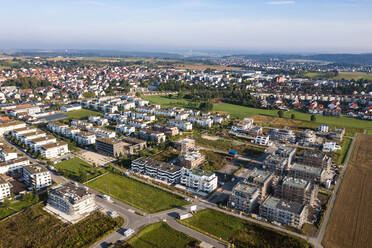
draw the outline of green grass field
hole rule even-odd
[[[357,80],[361,79],[372,80],[372,73],[356,72],[339,72],[338,76],[330,78],[330,79],[337,80],[345,79],[346,80]],[[316,78],[323,74],[320,72],[310,72],[303,75],[306,77],[312,78]]]
[[[84,182],[93,178],[103,173],[104,171],[102,168],[98,167],[97,168],[90,164],[77,157],[73,157],[72,159],[66,160],[61,162],[54,165],[55,168],[65,176],[73,180],[77,181]]]
[[[310,122],[311,114],[299,112],[299,111],[292,110],[284,113],[284,119],[290,119],[291,114],[295,114],[295,120],[299,120],[304,122],[303,125],[313,128],[322,123],[337,127],[361,128],[362,129],[372,129],[372,121],[366,121],[348,117],[334,117],[328,116],[316,115],[316,122]],[[273,117],[277,117],[278,110],[272,110],[260,109],[243,106],[236,105],[225,103],[215,103],[212,111],[218,111],[225,112],[229,113],[231,117],[241,119],[246,117],[250,117],[258,115],[268,116]],[[159,104],[167,107],[174,106],[187,107],[188,101],[184,99],[170,99],[165,96],[149,96],[145,98],[155,104]],[[177,105],[174,104],[176,101]]]
[[[28,207],[36,203],[37,203],[38,199],[32,199],[28,201],[23,200],[11,202],[9,206],[1,206],[0,209],[0,220],[15,213]]]
[[[100,112],[98,112],[86,109],[82,109],[80,110],[76,110],[64,113],[69,116],[65,119],[88,119],[89,116],[100,116],[104,115]]]
[[[194,216],[180,222],[192,228],[203,232],[217,239],[221,238],[226,241],[234,244],[236,248],[253,247],[260,247],[273,248],[280,247],[293,248],[312,247],[306,241],[257,225],[233,216],[228,215],[218,211],[210,209],[204,209],[193,215]]]
[[[114,198],[126,203],[146,212],[153,213],[177,207],[187,204],[188,202],[182,198],[162,190],[127,177],[114,174],[107,174],[88,183],[87,186],[91,187]]]
[[[23,212],[11,217],[4,221],[0,222],[0,231],[1,235],[0,242],[0,247],[24,248],[25,247],[42,247],[46,248],[65,247],[84,248],[88,247],[108,233],[120,227],[123,223],[123,219],[120,217],[114,219],[98,211],[94,213],[77,223],[73,224],[64,223],[55,217],[42,210],[43,204],[38,204]]]
[[[195,247],[199,242],[199,241],[187,235],[172,228],[167,224],[163,222],[152,224],[145,227],[137,234],[128,241],[129,244],[135,248],[152,248],[156,247],[161,248],[172,248]]]

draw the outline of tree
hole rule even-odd
[[[279,117],[279,118],[283,118],[284,114],[282,110],[279,110],[277,113]]]
[[[78,177],[79,175],[79,181],[81,182],[85,182],[87,180],[87,176],[86,172],[82,171],[84,170],[79,170]]]
[[[172,94],[168,94],[168,98],[171,99],[173,95]]]
[[[141,97],[141,93],[140,92],[136,92],[136,97]]]
[[[180,92],[179,92],[177,96],[178,99],[183,99],[184,97],[184,93]]]
[[[311,121],[314,122],[316,121],[316,118],[314,114],[312,114],[310,118]]]
[[[291,114],[291,119],[295,119],[295,117],[296,119],[295,114]]]
[[[213,109],[213,103],[209,101],[208,102],[204,102],[200,103],[199,108],[201,111],[209,112],[210,111]]]

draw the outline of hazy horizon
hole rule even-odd
[[[36,0],[31,2],[23,0],[13,1],[1,1],[3,13],[0,17],[0,26],[2,33],[0,40],[0,49],[88,49],[159,52],[200,51],[226,51],[246,53],[372,53],[372,1],[364,0],[313,0],[280,1],[206,0],[174,1],[165,0],[155,1],[144,0],[140,1],[90,0],[66,0],[57,2]]]

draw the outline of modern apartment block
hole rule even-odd
[[[26,127],[26,123],[25,122],[17,121],[11,121],[13,122],[0,123],[0,135],[8,134],[11,131],[17,129],[24,128]]]
[[[342,141],[345,134],[345,128],[338,128],[329,132],[328,137],[329,139],[338,141]]]
[[[148,146],[147,145],[146,141],[138,139],[126,137],[125,137],[121,140],[123,140],[124,153],[127,154],[135,154],[135,153],[144,149]]]
[[[87,191],[85,187],[80,187],[73,183],[68,183],[50,191],[48,199],[48,204],[52,207],[62,212],[67,215],[72,216],[82,216],[87,215],[96,210],[97,207],[95,201],[95,196]]]
[[[302,164],[313,167],[323,168],[328,170],[330,167],[332,163],[332,159],[326,155],[322,153],[318,152],[310,151],[305,151],[302,156],[298,159]]]
[[[273,140],[279,141],[285,143],[295,143],[296,141],[296,135],[294,131],[286,129],[277,129],[273,128],[275,129],[270,129],[269,132],[270,139]]]
[[[167,123],[168,125],[177,127],[179,130],[186,131],[191,131],[193,127],[191,122],[187,121],[183,121],[172,119],[170,119]]]
[[[195,148],[195,140],[186,138],[175,142],[174,144],[176,149],[180,151],[181,152],[185,152],[196,149]]]
[[[309,205],[314,205],[315,201],[318,191],[318,187],[310,182],[305,180],[291,177],[285,177],[282,182],[276,186],[275,195],[280,198],[290,201],[296,202],[302,204]]]
[[[314,167],[308,166],[301,164],[296,163],[291,166],[291,167],[289,171],[289,176],[302,179],[313,182],[318,183],[324,183],[326,180],[326,170],[323,169],[318,167]]]
[[[113,157],[118,156],[124,153],[123,146],[123,142],[120,140],[114,140],[106,138],[97,138],[96,141],[96,151],[102,154]]]
[[[24,182],[31,188],[37,190],[50,186],[52,184],[50,172],[46,169],[40,166],[36,165],[30,165],[23,167],[23,174]]]
[[[76,133],[73,138],[78,144],[85,145],[91,145],[96,143],[96,135],[91,133],[82,131],[83,132]]]
[[[245,175],[244,176],[244,183],[253,187],[255,187],[259,189],[259,193],[260,199],[261,200],[265,199],[269,192],[272,184],[274,174],[272,172],[255,169],[251,171],[250,171]]]
[[[160,143],[165,142],[166,138],[166,135],[162,132],[160,132],[148,129],[142,129],[138,131],[138,137],[141,139],[154,142],[156,143]]]
[[[0,163],[0,174],[4,174],[9,172],[11,173],[15,171],[20,172],[22,172],[22,167],[30,164],[30,162],[27,158],[23,157],[24,158],[20,158],[6,162],[4,162]]]
[[[264,201],[260,206],[259,211],[260,216],[270,221],[275,221],[280,223],[286,225],[292,226],[300,229],[306,220],[308,215],[308,211],[306,206],[295,202],[291,202],[278,198],[271,196]]]
[[[181,173],[181,184],[185,185],[186,187],[191,188],[197,191],[200,191],[210,193],[214,191],[217,188],[218,184],[218,179],[215,173],[209,171],[205,171],[198,169],[192,169],[182,168]]]
[[[2,178],[0,176],[0,202],[1,202],[6,198],[10,198],[11,196],[10,186],[8,182],[7,182]]]
[[[6,162],[17,158],[17,156],[18,156],[16,151],[4,145],[5,146],[0,146],[0,158],[1,160]]]
[[[168,182],[169,183],[177,183],[180,181],[181,175],[181,167],[175,165],[162,162],[146,157],[142,157],[132,161],[131,166],[131,170],[135,172],[143,174],[151,177],[157,179]]]
[[[263,161],[263,169],[268,170],[275,173],[275,174],[279,176],[283,175],[288,166],[288,159],[286,158],[271,154]]]
[[[230,207],[248,213],[252,212],[257,205],[260,198],[260,191],[257,187],[247,184],[244,182],[239,182],[239,183],[235,185],[230,196],[228,204]]]
[[[274,153],[276,155],[283,158],[286,158],[288,163],[288,166],[292,163],[295,157],[296,152],[296,148],[280,145]]]
[[[203,163],[205,162],[205,156],[199,152],[197,151],[188,151],[179,156],[180,164],[183,167],[185,167],[189,169],[193,169],[199,166]]]
[[[52,143],[56,143],[57,141],[55,137],[51,135],[47,135],[47,136],[34,139],[33,139],[29,142],[29,146],[34,150],[37,152],[39,152],[41,147],[44,145],[50,144]]]
[[[40,150],[40,154],[44,157],[48,159],[53,158],[55,158],[66,154],[70,152],[69,151],[67,143],[63,142],[59,142],[55,143],[52,143],[41,146]]]
[[[153,130],[165,133],[166,136],[175,136],[179,134],[179,131],[178,127],[172,126],[174,127],[166,125],[154,124],[152,128],[153,128]]]

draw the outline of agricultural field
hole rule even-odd
[[[238,248],[253,247],[260,247],[273,248],[280,247],[293,248],[312,247],[306,241],[263,227],[236,217],[228,215],[218,211],[210,209],[204,209],[194,214],[193,217],[180,221],[180,223],[217,239],[221,239],[227,242],[232,243]]]
[[[111,173],[102,176],[86,184],[88,186],[119,200],[139,209],[149,213],[153,213],[177,207],[186,205],[188,202],[182,198],[157,188],[150,186],[146,184],[127,177]]]
[[[351,158],[340,189],[328,224],[324,238],[322,242],[325,248],[350,248],[369,247],[372,243],[372,200],[372,155],[371,151],[372,143],[372,135],[358,135]]]
[[[229,70],[227,71],[236,70],[241,70],[241,68],[239,67],[233,67],[218,65],[211,65],[199,63],[186,64],[186,63],[184,64],[177,64],[173,65],[178,69],[199,70],[213,69],[214,70],[222,71]]]
[[[68,112],[64,113],[69,116],[65,119],[88,119],[89,116],[100,116],[104,115],[100,112],[98,112],[86,109],[81,109],[79,110],[75,110]]]
[[[372,73],[356,72],[339,72],[337,76],[329,78],[329,79],[334,80],[343,80],[341,79],[350,80],[357,80],[361,79],[372,80]],[[308,73],[307,73],[303,76],[313,79],[317,78],[320,76],[324,75],[324,73],[316,72],[310,72]]]
[[[73,225],[61,222],[60,220],[44,211],[42,208],[43,204],[38,204],[4,221],[0,222],[0,230],[1,236],[0,243],[0,247],[24,248],[25,247],[42,247],[46,248],[65,247],[83,248],[88,247],[105,235],[120,227],[123,223],[123,219],[120,217],[114,219],[100,212],[96,212],[77,223]]]
[[[354,132],[363,132],[363,129],[368,129],[372,130],[372,121],[366,121],[348,117],[336,117],[316,115],[316,120],[313,122],[310,121],[311,114],[299,112],[300,111],[291,110],[284,113],[284,118],[277,118],[277,114],[278,110],[270,110],[254,108],[225,103],[214,103],[213,111],[229,113],[232,118],[237,118],[241,119],[247,117],[252,117],[254,118],[258,116],[263,118],[268,117],[266,122],[272,126],[282,125],[283,126],[290,126],[293,122],[292,126],[299,125],[299,127],[311,128],[315,128],[320,124],[327,124],[333,127],[345,127],[351,130],[347,135],[353,135]],[[196,104],[183,99],[168,98],[167,96],[148,96],[144,98],[152,103],[161,105],[165,107],[175,106],[187,108],[193,104]],[[292,114],[295,114],[295,120],[290,119]],[[276,122],[280,122],[277,125]]]
[[[151,248],[155,247],[164,248],[171,248],[175,247],[180,248],[191,247],[195,247],[199,242],[199,241],[187,235],[172,228],[167,224],[163,222],[152,224],[145,227],[141,230],[133,237],[127,242],[134,248]]]
[[[73,158],[61,162],[54,165],[55,168],[64,176],[76,181],[83,182],[87,181],[95,177],[104,173],[104,169],[92,165],[77,157],[73,157]]]

